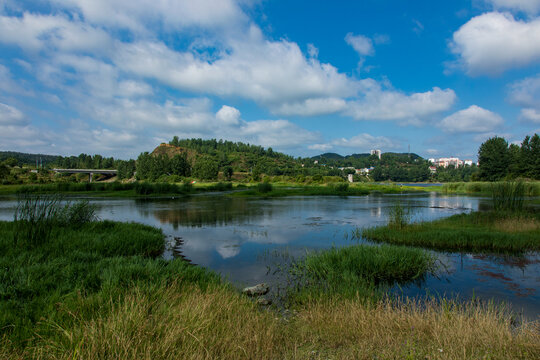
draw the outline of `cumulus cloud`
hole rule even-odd
[[[276,107],[273,111],[275,114],[289,115],[312,116],[336,113],[345,110],[347,106],[346,101],[340,98],[311,98],[302,101],[291,103],[284,103]]]
[[[72,20],[64,16],[58,15],[47,15],[33,14],[25,12],[22,17],[0,16],[0,42],[8,44],[16,45],[26,50],[33,51],[56,49],[62,51],[80,51],[92,53],[101,53],[112,48],[113,42],[112,38],[103,30],[77,20]]]
[[[540,12],[540,0],[484,0],[491,5],[496,9],[520,11],[530,14],[534,15]]]
[[[521,107],[520,116],[520,120],[536,123],[540,123],[540,74],[518,81],[510,85],[509,90],[509,101],[513,104],[517,105]]]
[[[216,113],[216,118],[221,122],[225,124],[236,125],[239,123],[240,118],[241,114],[239,110],[233,107],[227,106],[228,105],[223,105],[220,110]]]
[[[147,0],[52,0],[62,8],[66,7],[77,11],[89,22],[113,28],[126,28],[138,32],[146,32],[146,23],[160,23],[171,29],[180,29],[193,26],[207,28],[230,28],[232,24],[244,22],[248,20],[246,15],[239,6],[237,1],[231,0],[154,0],[149,7]]]
[[[22,112],[16,108],[6,104],[0,103],[0,125],[21,125],[26,124],[25,118]]]
[[[451,51],[458,56],[458,65],[463,67],[469,75],[496,75],[512,68],[525,66],[540,59],[540,17],[529,21],[517,20],[509,13],[490,12],[473,18],[453,34],[453,40],[450,45]]]
[[[346,112],[357,120],[404,120],[408,123],[416,124],[420,124],[421,120],[429,116],[449,109],[455,102],[456,96],[453,90],[449,89],[443,90],[437,87],[428,92],[408,94],[394,90],[387,90],[382,88],[381,84],[374,81],[366,81],[362,82],[366,89],[362,100],[351,101]]]
[[[520,114],[520,118],[523,120],[535,123],[540,123],[540,110],[535,109],[531,108],[526,108],[521,110]]]
[[[439,125],[444,131],[451,133],[475,133],[488,132],[492,131],[504,123],[501,116],[495,113],[475,105],[473,105],[468,108],[457,112],[443,119]]]
[[[365,36],[361,35],[353,35],[353,33],[348,33],[345,38],[345,41],[361,56],[371,56],[375,53],[373,45],[373,41],[369,38]]]

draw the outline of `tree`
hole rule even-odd
[[[10,170],[6,164],[0,163],[0,179],[4,179],[8,177],[10,173]]]
[[[191,172],[191,166],[187,160],[186,156],[183,154],[184,155],[177,154],[171,159],[170,164],[170,169],[172,174],[180,176],[190,176]]]
[[[199,159],[193,166],[193,175],[197,178],[203,180],[212,180],[217,179],[219,169],[217,163],[208,157],[204,157]]]
[[[529,153],[530,169],[529,176],[534,179],[540,179],[540,136],[536,133],[530,140],[530,155]]]
[[[224,175],[227,179],[229,181],[231,180],[233,173],[233,168],[230,166],[226,166],[223,170]]]
[[[480,171],[479,175],[480,179],[488,181],[496,181],[500,180],[506,176],[508,172],[508,168],[510,164],[510,156],[507,141],[503,138],[495,136],[482,143],[479,149],[478,155]]]

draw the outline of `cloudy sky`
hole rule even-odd
[[[231,0],[0,0],[0,149],[76,156],[81,152],[126,158],[134,157],[177,135],[182,137],[220,138],[257,144],[297,156],[312,156],[322,152],[361,153],[376,147],[385,151],[407,152],[407,147],[424,157],[458,156],[475,159],[479,144],[495,134],[519,143],[525,135],[540,132],[540,0],[367,0],[363,1]]]

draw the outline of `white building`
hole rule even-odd
[[[376,150],[372,150],[370,151],[370,155],[376,155],[380,160],[381,158],[381,150],[377,149]]]
[[[472,160],[460,160],[459,158],[455,157],[448,157],[450,158],[428,159],[428,161],[432,163],[436,166],[438,167],[442,167],[446,168],[451,165],[457,168],[458,167],[466,165],[468,166],[472,166]]]

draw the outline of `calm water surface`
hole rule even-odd
[[[185,198],[140,200],[130,199],[89,199],[98,207],[98,216],[103,219],[138,222],[160,227],[168,237],[168,248],[164,254],[166,258],[182,255],[194,263],[215,270],[239,286],[265,282],[273,283],[277,280],[269,272],[279,259],[274,254],[285,253],[299,257],[308,250],[355,244],[350,235],[354,229],[385,224],[387,211],[398,201],[414,210],[413,221],[429,220],[487,207],[490,200],[476,197],[458,196],[448,196],[431,193],[408,195],[374,195],[358,197],[291,197],[274,199],[236,198],[203,195]],[[528,318],[540,318],[540,253],[530,253],[520,256],[449,253],[435,252],[447,268],[434,276],[429,276],[423,283],[394,289],[396,293],[412,296],[420,296],[437,294],[469,299],[473,296],[485,300],[492,299],[509,303],[515,311],[522,313]],[[0,203],[0,220],[12,220],[16,203],[14,198],[1,198]]]

